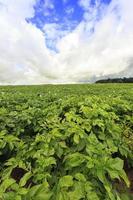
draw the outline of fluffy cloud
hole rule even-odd
[[[67,8],[66,9],[66,14],[70,15],[74,12],[74,8],[73,7],[69,7]]]
[[[0,25],[1,29],[0,36],[0,83],[11,84],[24,84],[37,83],[49,81],[49,79],[53,78],[55,72],[52,72],[55,70],[52,66],[51,60],[53,55],[47,48],[45,44],[45,40],[44,35],[41,31],[31,24],[27,23],[25,20],[26,17],[30,17],[34,15],[34,11],[33,6],[35,2],[30,0],[25,1],[25,5],[23,0],[17,5],[14,0],[10,1],[5,0],[3,5],[1,3],[1,7],[2,12],[0,12]],[[14,4],[16,9],[11,8]]]
[[[98,77],[120,75],[125,75],[124,71],[130,70],[130,72],[125,74],[133,76],[131,69],[132,67],[132,62],[131,62],[133,55],[133,24],[132,26],[133,18],[131,9],[133,5],[133,1],[129,0],[125,2],[125,0],[118,1],[112,1],[109,7],[105,7],[105,5],[100,5],[97,0],[96,8],[99,5],[104,7],[104,14],[99,21],[94,20],[97,15],[98,11],[93,14],[93,19],[90,20],[90,17],[88,11],[85,12],[88,13],[88,18],[81,22],[77,28],[71,33],[63,38],[59,41],[58,46],[60,54],[58,60],[62,62],[62,72],[64,79],[75,80],[73,81],[88,80],[92,77]],[[87,11],[89,4],[85,4],[84,6]],[[91,32],[91,27],[94,27],[94,33]]]
[[[108,7],[103,4],[98,0],[97,1],[96,5],[92,7],[88,0],[80,0],[79,2],[85,11],[84,18],[73,31],[65,33],[58,24],[48,24],[44,26],[44,30],[42,31],[26,21],[25,19],[34,16],[34,11],[33,7],[36,3],[35,0],[0,0],[0,78],[0,84],[25,84],[42,83],[65,82],[74,82],[92,80],[93,77],[113,76],[121,75],[119,76],[128,75],[133,76],[133,14],[132,10],[133,4],[133,0],[113,0]],[[54,43],[55,41],[58,53],[51,50],[47,47],[46,35]]]
[[[45,16],[49,16],[51,14],[51,10],[55,9],[54,8],[54,5],[53,0],[45,0],[43,5],[41,9],[43,10],[43,15]]]
[[[46,39],[46,43],[47,45],[50,49],[54,49],[55,51],[57,50],[56,47],[57,42],[62,38],[68,34],[69,34],[68,26],[65,31],[64,27],[63,29],[62,26],[64,25],[60,25],[57,23],[48,23],[50,24],[45,24],[43,28],[44,35]]]

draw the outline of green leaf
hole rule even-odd
[[[86,182],[86,179],[84,175],[80,173],[76,173],[75,176],[76,179],[82,182]]]
[[[21,196],[20,195],[16,195],[15,198],[15,200],[22,200]]]
[[[65,160],[67,161],[65,163],[66,167],[76,167],[81,165],[85,160],[84,155],[81,154],[77,152],[75,153],[74,153],[70,155],[67,156]]]
[[[59,186],[62,188],[63,187],[71,187],[73,184],[73,177],[69,175],[67,175],[65,176],[61,178],[60,178],[59,182]]]
[[[122,159],[118,158],[114,158],[116,159],[110,159],[108,163],[109,163],[111,168],[114,169],[118,170],[116,171],[121,171],[123,168],[124,163]]]
[[[32,174],[31,172],[27,172],[21,179],[19,183],[19,184],[21,187],[25,186],[25,185],[30,178],[31,178]]]
[[[0,195],[3,194],[6,190],[7,189],[13,184],[15,183],[15,180],[10,178],[11,179],[5,179],[0,186]]]
[[[80,138],[79,134],[75,133],[73,138],[75,143],[78,144],[79,144],[79,140]]]
[[[96,192],[92,191],[91,191],[87,193],[87,200],[100,200]]]
[[[128,188],[129,186],[130,188],[130,182],[124,170],[123,170],[119,172],[120,177],[124,180]]]
[[[24,188],[18,188],[20,189],[16,192],[20,195],[26,195],[28,193],[28,189]]]
[[[52,196],[52,192],[48,192],[44,191],[45,192],[40,192],[35,198],[35,200],[50,200],[51,196]]]
[[[34,186],[31,188],[30,189],[26,196],[26,200],[29,200],[31,197],[31,200],[33,199],[38,200],[49,200],[51,197],[53,193],[50,191],[49,190],[49,186],[47,182],[45,182],[42,184]]]
[[[75,200],[73,199],[78,200],[86,198],[85,197],[84,183],[80,182],[76,182],[74,183],[74,187],[73,191],[68,193],[70,200]]]
[[[59,191],[59,193],[57,193],[56,198],[56,200],[70,200],[70,199],[67,192],[65,191]]]

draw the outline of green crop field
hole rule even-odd
[[[133,84],[82,84],[80,85],[53,85],[31,86],[12,86],[0,87],[0,200],[133,200],[133,103]]]

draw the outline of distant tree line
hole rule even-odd
[[[125,78],[114,78],[102,79],[95,82],[97,83],[133,83],[133,77],[127,78],[123,77]]]

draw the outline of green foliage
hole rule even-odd
[[[125,161],[132,166],[133,164],[133,92],[131,84],[123,85],[117,85],[90,85],[34,86],[6,87],[0,87],[0,200],[94,200],[121,200],[130,199],[129,195],[120,192],[116,186],[115,182],[124,182],[126,189],[130,187],[130,182],[126,174],[124,166]]]

